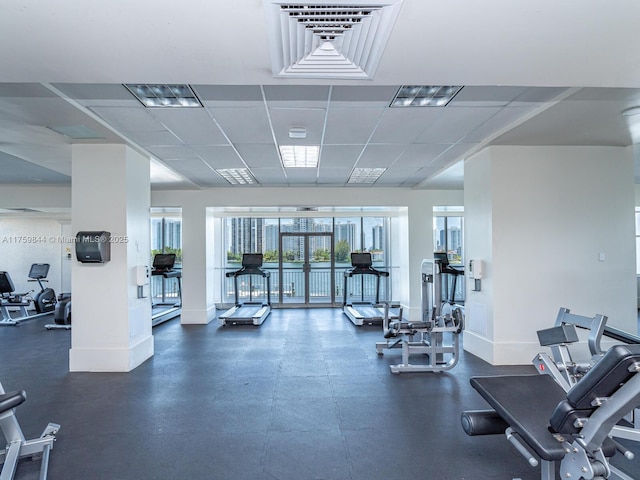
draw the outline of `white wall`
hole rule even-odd
[[[566,307],[577,313],[591,316],[599,312],[609,317],[608,324],[634,333],[637,329],[634,224],[633,209],[634,199],[633,166],[630,149],[597,147],[492,147],[469,159],[465,165],[465,183],[466,245],[469,258],[478,257],[487,260],[487,278],[482,281],[483,293],[469,293],[468,302],[486,305],[488,325],[486,337],[472,330],[465,338],[465,347],[493,363],[528,363],[538,350],[536,330],[552,326],[559,307]]]
[[[37,283],[28,281],[28,274],[32,263],[48,263],[50,267],[45,287],[53,288],[57,294],[61,293],[62,289],[68,286],[68,272],[63,277],[63,262],[65,244],[63,242],[63,227],[59,221],[54,219],[27,217],[20,218],[0,218],[0,270],[8,272],[15,286],[17,292],[24,293],[34,289],[37,293],[39,288]]]

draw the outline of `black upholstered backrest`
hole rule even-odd
[[[12,293],[15,289],[14,285],[8,272],[0,271],[0,293],[4,294],[7,293]]]
[[[618,345],[610,348],[602,358],[589,371],[567,394],[567,399],[559,403],[552,415],[550,423],[553,430],[562,433],[576,433],[581,427],[579,420],[588,418],[599,405],[600,400],[610,397],[627,381],[637,372],[636,365],[640,365],[640,345]]]
[[[567,394],[567,399],[574,408],[583,409],[593,407],[596,398],[605,398],[610,396],[637,371],[628,370],[635,363],[640,362],[640,345],[617,345],[609,349],[606,353],[589,371]]]

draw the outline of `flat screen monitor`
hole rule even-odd
[[[173,269],[175,262],[176,258],[176,254],[155,254],[153,261],[153,268],[156,270],[160,270],[165,271]]]
[[[242,259],[242,267],[261,267],[263,263],[263,254],[257,253],[250,253],[252,254],[244,253]]]
[[[47,277],[50,266],[49,264],[32,264],[28,277],[32,279],[43,279]]]
[[[357,253],[353,252],[355,253],[351,253],[351,263],[353,267],[364,267],[364,268],[372,266],[372,260],[371,253]]]

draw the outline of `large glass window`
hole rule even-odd
[[[182,221],[180,212],[169,212],[165,211],[154,213],[152,210],[151,223],[151,265],[153,262],[153,258],[156,254],[165,253],[171,253],[176,255],[176,262],[173,269],[180,270],[182,267]],[[153,275],[150,280],[151,293],[152,303],[162,303],[174,300],[179,300],[179,286],[175,279],[167,279],[162,276]]]
[[[455,267],[464,268],[464,237],[463,233],[464,219],[461,207],[436,207],[434,210],[433,220],[434,238],[434,252],[441,253],[446,253],[450,264]],[[454,298],[456,302],[463,303],[465,298],[465,281],[459,278],[455,284],[455,293]],[[447,299],[451,299],[451,292],[453,288],[453,277],[450,275],[445,275],[443,281],[443,296]]]
[[[241,217],[223,217],[223,237],[225,241],[225,267],[222,274],[240,268],[242,253],[264,253],[264,268],[271,272],[271,301],[291,304],[324,302],[328,298],[333,298],[334,303],[341,302],[344,289],[344,270],[350,267],[350,252],[371,252],[375,268],[390,269],[388,217],[295,217],[275,218]],[[363,294],[367,299],[375,297],[375,276],[364,275],[349,286],[349,293],[360,298]],[[224,277],[222,301],[226,304],[234,300],[233,283]],[[389,298],[389,279],[382,279],[380,295],[381,299]],[[330,254],[333,244],[333,260]],[[282,267],[279,262],[282,252]],[[331,281],[331,271],[335,277]]]

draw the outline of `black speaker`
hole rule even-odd
[[[104,263],[110,261],[110,232],[104,231],[79,231],[76,236],[75,248],[76,252],[76,257],[79,262],[86,263]]]

